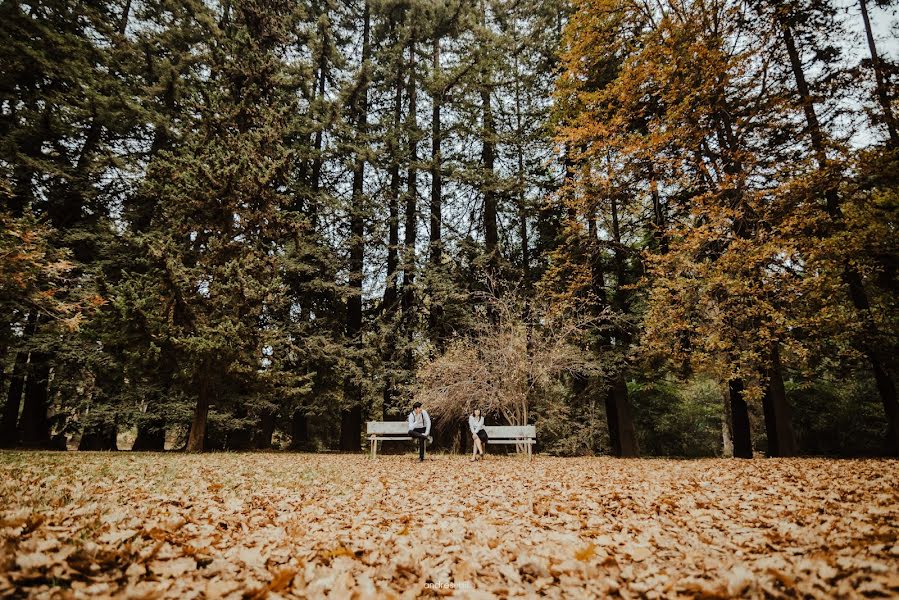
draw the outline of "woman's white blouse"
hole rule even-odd
[[[484,427],[484,416],[477,418],[470,414],[468,421],[471,432],[474,436],[480,430]]]

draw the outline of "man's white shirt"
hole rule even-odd
[[[421,427],[425,427],[425,435],[429,435],[431,426],[431,420],[426,410],[422,410],[420,414],[417,416],[414,410],[408,415],[408,429],[411,430]],[[418,418],[418,417],[420,417],[420,422]]]

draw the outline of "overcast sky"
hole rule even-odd
[[[878,8],[872,0],[868,0],[868,9],[874,31],[879,53],[894,58],[899,58],[899,39],[897,39],[897,27],[899,27],[899,19],[896,8],[884,9]],[[862,52],[867,56],[867,45],[864,35],[864,29],[859,2],[855,0],[837,0],[836,4],[843,10],[845,23],[848,31],[857,35],[853,50],[857,53]]]

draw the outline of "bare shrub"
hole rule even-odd
[[[564,376],[601,377],[605,374],[596,354],[590,349],[590,340],[600,329],[609,325],[610,316],[560,315],[549,311],[547,306],[533,301],[525,302],[518,293],[508,292],[501,297],[486,293],[479,298],[481,317],[467,334],[451,340],[445,352],[422,365],[417,378],[420,387],[417,395],[433,413],[442,417],[444,422],[463,417],[476,406],[485,414],[500,415],[513,425],[527,424],[532,400],[538,390],[548,388]]]

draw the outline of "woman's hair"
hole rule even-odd
[[[475,416],[476,411],[477,412],[480,412],[480,408],[478,407],[474,407],[471,411],[471,416]]]

